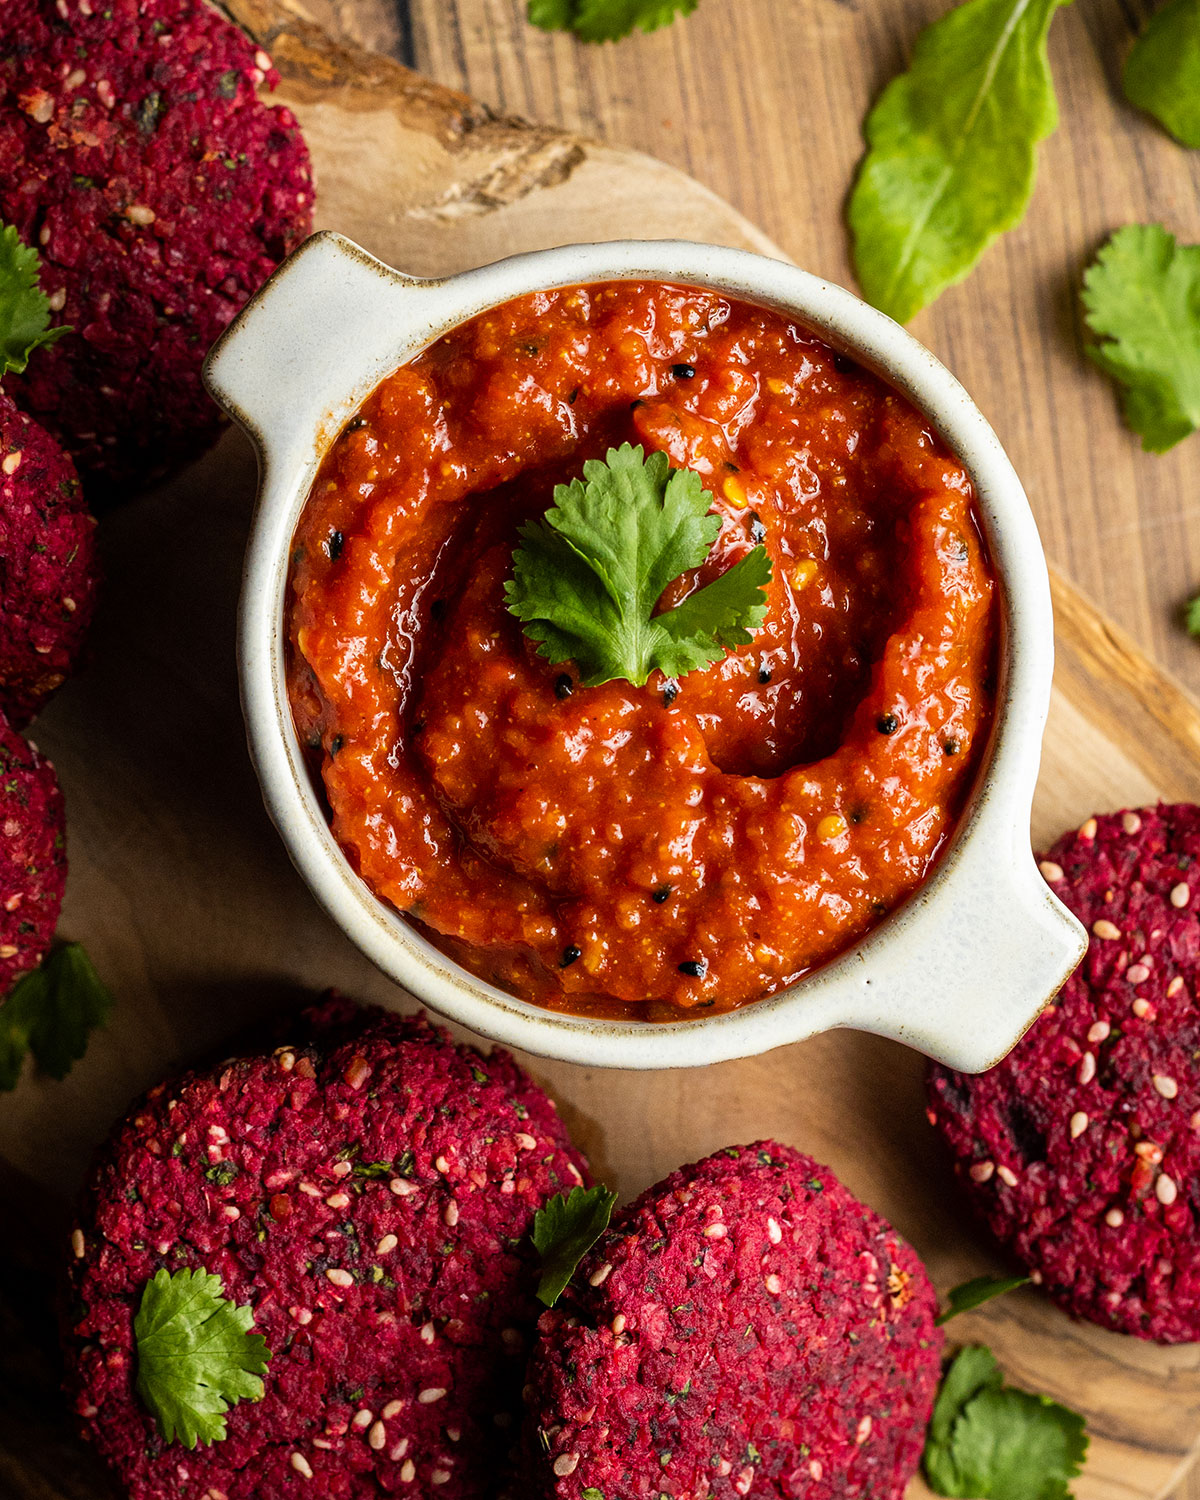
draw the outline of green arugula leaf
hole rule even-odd
[[[952,1288],[948,1294],[946,1307],[934,1321],[937,1326],[943,1325],[952,1318],[977,1307],[996,1297],[1006,1294],[1029,1283],[1031,1277],[1027,1275],[1004,1278],[979,1277]]]
[[[1059,5],[1071,0],[968,0],[920,33],[909,70],[891,81],[865,120],[867,148],[848,206],[857,277],[868,301],[903,323],[950,286],[966,276],[992,241],[1021,220],[1032,193],[1036,172],[1036,145],[1057,127],[1057,106],[1046,51],[1048,28]]]
[[[168,1272],[162,1268],[145,1287],[134,1324],[137,1364],[136,1390],[168,1443],[177,1439],[186,1449],[223,1440],[226,1436],[225,1412],[240,1400],[260,1401],[265,1389],[261,1378],[271,1356],[262,1335],[248,1333],[253,1324],[253,1309],[225,1299],[222,1278],[203,1270]]]
[[[0,1091],[15,1089],[27,1052],[32,1054],[39,1069],[59,1081],[84,1054],[91,1031],[107,1022],[113,1000],[80,943],[57,944],[40,967],[21,976],[0,1008]]]
[[[1124,387],[1123,406],[1126,421],[1141,437],[1144,450],[1161,452],[1170,448],[1200,427],[1200,245],[1181,245],[1160,225],[1133,225],[1120,228],[1102,248],[1085,274],[1082,295],[1088,326],[1102,341],[1088,351],[1097,364]]]
[[[923,1458],[926,1479],[937,1494],[969,1500],[1071,1500],[1067,1482],[1080,1472],[1088,1442],[1082,1417],[1047,1398],[1005,1386],[993,1355],[980,1345],[962,1349],[947,1371],[935,1406]]]
[[[48,300],[39,285],[39,257],[35,250],[23,244],[14,226],[4,226],[0,231],[0,376],[10,371],[20,373],[25,370],[30,355],[38,347],[50,344],[71,330],[65,326],[49,329],[50,309]]]
[[[579,40],[587,42],[615,41],[627,36],[636,28],[647,33],[667,25],[678,16],[688,16],[696,10],[700,0],[528,0],[527,14],[530,22],[544,29],[572,31]]]
[[[538,1299],[548,1307],[553,1306],[570,1280],[581,1259],[600,1237],[608,1226],[618,1196],[601,1184],[588,1189],[575,1186],[568,1195],[558,1194],[536,1213],[532,1233],[533,1242],[542,1260],[542,1274],[537,1291]]]
[[[586,687],[620,677],[640,686],[656,668],[672,679],[722,660],[728,648],[749,642],[764,617],[772,565],[761,544],[716,579],[669,611],[652,613],[668,583],[706,559],[722,525],[697,473],[671,469],[667,455],[625,445],[584,464],[584,479],[554,488],[555,504],[542,519],[520,528],[521,545],[514,554],[514,575],[505,588],[506,603],[549,662],[576,661]]]
[[[1123,79],[1125,92],[1131,102],[1155,117],[1170,134],[1187,147],[1200,148],[1200,0],[1169,0],[1150,20],[1127,58]]]

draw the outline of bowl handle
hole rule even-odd
[[[960,1072],[979,1073],[997,1064],[1049,1004],[1085,954],[1088,940],[1084,927],[1050,890],[1030,853],[1027,839],[987,818],[991,829],[978,829],[966,848],[951,852],[948,862],[957,865],[933,891],[918,894],[898,916],[909,931],[888,948],[884,969],[869,980],[875,1013],[868,1028],[901,1041]]]
[[[339,425],[369,392],[365,389],[347,393],[347,371],[373,370],[379,359],[410,341],[422,323],[428,324],[428,298],[412,298],[411,289],[437,286],[391,269],[342,235],[325,230],[310,237],[277,269],[211,349],[204,365],[204,380],[211,395],[252,437],[264,458],[312,449],[313,435]]]

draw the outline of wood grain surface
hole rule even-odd
[[[132,1095],[179,1065],[221,1054],[239,1029],[331,983],[364,998],[397,1004],[394,991],[323,917],[290,867],[263,811],[244,747],[234,675],[233,611],[254,486],[254,458],[236,434],[167,489],[112,516],[101,533],[110,580],[92,667],[39,720],[37,738],[56,760],[69,798],[72,871],[62,931],[85,941],[119,997],[113,1022],[65,1085],[26,1077],[0,1116],[0,1362],[0,1495],[32,1500],[97,1500],[111,1492],[86,1453],[71,1441],[56,1393],[51,1296],[70,1195],[94,1143]],[[280,33],[274,0],[231,0],[230,8],[272,41],[318,162],[322,218],[412,271],[448,270],[518,248],[576,238],[680,233],[764,248],[771,240],[669,167],[579,138],[597,129],[672,158],[733,198],[804,265],[846,279],[838,209],[856,153],[860,111],[934,6],[888,0],[707,0],[685,27],[595,52],[526,31],[517,0],[416,0],[402,11],[378,0],[302,0],[305,14],[386,47],[491,105],[435,87],[388,60],[332,49],[291,15]],[[981,399],[1025,476],[1052,548],[1135,634],[1197,682],[1189,646],[1172,635],[1173,596],[1191,588],[1186,481],[1198,460],[1187,444],[1167,459],[1144,458],[1118,423],[1110,392],[1080,359],[1070,291],[1085,253],[1121,218],[1152,211],[1195,239],[1196,167],[1103,93],[1128,28],[1126,14],[1104,0],[1078,0],[1054,42],[1061,91],[1076,90],[1089,134],[1071,147],[1090,170],[1047,193],[1048,158],[1036,212],[1049,216],[992,254],[984,271],[916,325]],[[599,1172],[628,1196],[678,1163],[732,1141],[775,1132],[822,1157],[917,1244],[941,1289],[998,1263],[969,1227],[922,1115],[920,1059],[891,1043],[838,1032],[767,1056],[690,1075],[613,1073],[534,1063]],[[964,1318],[955,1335],[991,1342],[1013,1378],[1084,1410],[1094,1443],[1078,1500],[1156,1500],[1176,1486],[1200,1436],[1200,1346],[1165,1351],[1070,1322],[1030,1291]],[[1165,795],[1200,800],[1200,714],[1066,582],[1056,581],[1059,664],[1033,835],[1041,842],[1094,810]],[[1096,529],[1122,527],[1123,562],[1106,568]],[[527,126],[508,116],[518,110],[569,130]],[[1127,146],[1138,165],[1124,175],[1112,164]]]

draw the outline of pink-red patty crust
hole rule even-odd
[[[929,1080],[929,1116],[949,1144],[960,1178],[989,1228],[1067,1312],[1109,1328],[1166,1344],[1200,1340],[1200,1067],[1200,1011],[1200,808],[1183,803],[1095,817],[1057,842],[1041,863],[1050,886],[1090,930],[1088,953],[1053,1005],[1001,1064],[976,1078],[932,1067]]]
[[[934,1292],[915,1254],[878,1215],[855,1199],[828,1170],[796,1151],[768,1141],[723,1151],[669,1176],[616,1216],[608,1232],[585,1259],[557,1307],[543,1315],[531,1361],[520,1473],[513,1498],[537,1500],[709,1500],[783,1500],[898,1500],[918,1463],[938,1378],[940,1345]]]
[[[38,965],[50,947],[62,902],[67,870],[63,797],[52,765],[10,725],[0,712],[0,1005],[20,976]]]
[[[60,322],[76,330],[32,359],[27,374],[6,379],[21,405],[63,439],[90,487],[114,492],[159,474],[202,451],[219,431],[219,415],[200,385],[200,366],[211,343],[282,258],[310,230],[313,189],[307,151],[292,113],[260,103],[255,90],[278,81],[267,56],[204,0],[5,0],[0,10],[0,216],[42,255],[42,285]]]
[[[523,1364],[536,1319],[536,1258],[529,1236],[535,1211],[556,1193],[580,1183],[585,1167],[550,1102],[504,1052],[484,1057],[425,1022],[333,1001],[318,1010],[306,1038],[269,1056],[246,1057],[160,1085],[135,1107],[100,1154],[84,1198],[70,1268],[72,1320],[66,1338],[71,1393],[84,1428],[134,1500],[201,1500],[215,1492],[232,1500],[367,1500],[392,1491],[417,1500],[491,1497],[515,1435]],[[132,1322],[146,1282],[161,1269],[203,1268],[222,1277],[228,1297],[254,1307],[255,1325],[272,1352],[263,1400],[231,1409],[226,1440],[190,1452],[164,1442],[136,1394]]]
[[[71,671],[79,655],[94,611],[98,572],[94,521],[86,506],[74,465],[56,441],[37,423],[17,410],[7,393],[0,391],[0,708],[16,728],[24,726]]]

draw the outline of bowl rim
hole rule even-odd
[[[250,748],[269,812],[308,887],[345,933],[395,982],[448,1018],[503,1044],[557,1059],[595,1066],[635,1068],[685,1067],[750,1056],[839,1025],[896,1037],[956,1066],[988,1067],[1024,1033],[1081,955],[1087,938],[1037,874],[1029,846],[1029,819],[1053,668],[1053,629],[1046,561],[1024,490],[993,430],[955,377],[905,329],[848,291],[783,262],[750,252],[680,241],[614,241],[529,252],[442,279],[420,279],[392,270],[340,236],[324,232],[304,242],[211,350],[204,377],[216,398],[247,428],[259,448],[261,488],[247,550],[239,622],[239,672]],[[284,590],[292,535],[319,462],[347,418],[385,375],[470,317],[523,294],[570,285],[641,279],[702,286],[781,311],[879,374],[921,410],[971,473],[999,589],[1003,634],[993,727],[971,799],[946,850],[921,886],[866,936],[788,988],[733,1011],[663,1024],[586,1018],[548,1010],[494,989],[446,957],[369,889],[349,864],[326,824],[291,722],[284,680]],[[289,436],[280,437],[232,372],[241,348],[263,333],[264,309],[306,289],[287,283],[318,254],[358,265],[376,284],[421,301],[389,347],[397,355],[337,376]],[[887,1011],[886,992],[928,938],[932,910],[942,908],[969,864],[975,886],[988,879],[1015,896],[1032,924],[1057,933],[1058,960],[1043,964],[1029,994],[999,1026],[964,1027],[950,1040],[929,1017],[907,1020]],[[994,868],[988,877],[977,846],[987,843]]]

